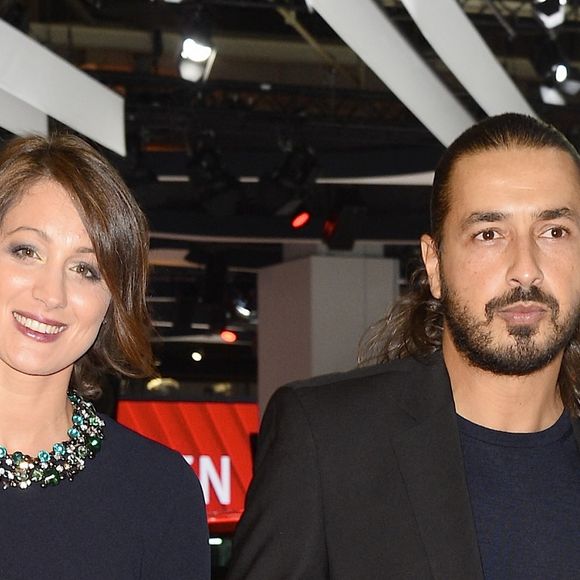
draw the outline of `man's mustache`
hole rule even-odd
[[[539,288],[533,285],[529,290],[520,286],[510,290],[503,295],[493,299],[488,302],[485,307],[486,318],[488,322],[492,319],[494,313],[516,303],[523,302],[533,302],[546,305],[552,311],[552,319],[556,319],[559,312],[559,303],[554,297],[546,293]]]

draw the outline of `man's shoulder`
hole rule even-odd
[[[418,373],[428,372],[431,367],[442,364],[441,354],[437,353],[423,359],[418,359],[411,357],[402,358],[370,366],[359,367],[345,372],[330,373],[290,383],[286,386],[295,389],[301,389],[315,387],[325,387],[329,386],[333,388],[340,385],[362,385],[380,381],[399,380],[401,375],[409,376]]]
[[[408,389],[417,387],[424,388],[439,372],[444,365],[440,353],[436,353],[430,356],[420,360],[410,357],[371,366],[358,368],[345,372],[327,374],[288,384],[281,390],[290,390],[303,402],[331,400],[339,404],[345,404],[345,399],[384,398],[400,398],[402,392]]]

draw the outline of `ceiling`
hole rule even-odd
[[[383,177],[431,172],[444,147],[303,0],[209,0],[169,3],[159,0],[0,0],[0,17],[23,30],[55,52],[125,97],[127,158],[105,152],[123,174],[151,221],[152,270],[151,305],[159,334],[161,371],[184,381],[229,380],[250,384],[256,378],[256,336],[259,314],[256,303],[256,271],[296,253],[348,251],[354,245],[355,251],[402,257],[403,265],[416,254],[416,239],[427,227],[428,175],[409,184]],[[459,4],[537,114],[560,128],[575,142],[580,143],[579,96],[567,96],[566,106],[546,106],[539,97],[541,78],[533,64],[552,36],[573,67],[580,61],[580,2],[568,0],[566,23],[549,33],[536,18],[531,1],[459,0]],[[383,0],[379,6],[471,115],[477,119],[486,115],[435,53],[398,0]],[[191,83],[179,79],[177,65],[183,34],[195,26],[210,35],[217,54],[207,82]],[[301,202],[314,214],[310,223],[301,230],[291,229],[290,218]],[[214,333],[225,324],[240,332],[236,346],[221,344]],[[336,224],[335,238],[322,242],[323,225],[330,215]],[[203,348],[207,358],[195,365],[189,355],[194,348]],[[243,303],[253,311],[249,318],[236,314],[235,306]],[[363,183],[367,176],[383,176],[379,183]]]

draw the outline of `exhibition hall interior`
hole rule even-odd
[[[580,2],[576,0],[459,0],[424,2],[394,0],[0,0],[1,22],[0,92],[40,112],[40,130],[75,132],[96,146],[120,172],[149,219],[151,273],[148,302],[154,323],[158,377],[132,380],[104,377],[100,410],[180,451],[196,470],[204,488],[214,548],[214,576],[219,579],[227,567],[229,540],[243,507],[261,409],[276,386],[315,374],[346,370],[357,365],[356,345],[367,327],[407,285],[409,272],[419,258],[418,237],[429,229],[428,199],[434,168],[445,147],[470,124],[507,109],[535,115],[555,125],[575,144],[580,146]],[[0,118],[0,139],[31,130],[5,109]],[[97,88],[119,105],[114,121],[97,100]],[[75,81],[96,87],[94,93],[77,92]],[[353,341],[342,340],[345,325]]]
[[[316,11],[316,2],[255,0],[210,0],[177,2],[125,0],[2,1],[0,17],[124,98],[126,156],[102,149],[121,172],[150,219],[152,274],[150,303],[156,325],[161,375],[173,378],[193,396],[251,398],[256,396],[258,307],[256,277],[260,269],[283,262],[286,249],[318,253],[346,252],[367,241],[380,246],[384,255],[401,259],[401,284],[409,261],[417,256],[417,237],[426,230],[429,177],[444,145],[418,117],[414,102],[408,105],[376,75],[390,72],[370,69],[366,61],[400,68],[396,75],[415,75],[419,99],[430,100],[429,88],[402,54],[382,52],[390,46],[372,42],[360,55],[349,46],[363,30],[362,3],[344,3],[354,30],[340,30],[342,36]],[[475,76],[486,47],[536,114],[560,127],[573,141],[580,138],[577,110],[580,86],[575,64],[579,8],[577,3],[470,0],[457,3],[482,41],[481,54],[463,54]],[[473,120],[486,116],[479,95],[471,93],[440,55],[446,49],[432,46],[402,2],[389,0],[373,4],[421,61]],[[181,46],[189,36],[212,49],[207,62],[191,64],[200,69],[198,81],[183,80],[179,71],[187,69]],[[541,16],[555,7],[554,15],[566,9],[561,25],[548,28]],[[304,208],[311,219],[300,227],[292,227],[292,220]],[[567,79],[557,81],[558,66],[567,68]],[[496,91],[489,79],[482,88],[489,93]],[[65,126],[50,117],[52,129]],[[84,114],[92,115],[88,102]]]

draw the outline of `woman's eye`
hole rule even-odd
[[[73,268],[74,271],[79,274],[84,278],[95,280],[99,280],[100,277],[97,271],[92,267],[84,263],[80,263]]]
[[[38,257],[34,248],[27,246],[19,246],[12,249],[12,253],[16,256],[23,259],[32,258]]]

